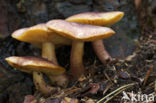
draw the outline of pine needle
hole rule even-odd
[[[128,88],[132,87],[135,83],[127,84],[127,85],[122,86],[119,88],[111,92],[111,93],[108,94],[109,94],[102,98],[102,99],[100,99],[97,103],[100,103],[105,100],[107,97],[111,96],[109,99],[102,103],[106,103],[124,90],[126,90]],[[111,95],[113,95],[112,97]],[[113,95],[114,94],[114,95]]]

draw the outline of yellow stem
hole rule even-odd
[[[50,42],[45,42],[47,43],[43,43],[42,46],[42,57],[52,61],[54,64],[59,65],[56,58],[55,49],[55,45],[54,44]],[[52,84],[54,84],[54,83],[60,86],[66,87],[64,86],[68,84],[68,78],[64,75],[66,74],[62,74],[60,75],[54,75],[56,76],[48,75],[48,76]]]
[[[43,78],[43,74],[38,72],[33,72],[33,77],[34,83],[36,87],[36,89],[40,91],[40,92],[46,96],[50,95],[52,92],[56,91],[56,88],[54,88],[50,86],[45,83]]]
[[[47,43],[43,43],[42,46],[42,57],[52,61],[56,64],[58,65],[57,59],[56,58],[55,49],[55,45],[54,44],[50,42],[45,42]]]
[[[37,90],[38,90],[43,94],[46,96],[50,95],[50,93],[53,93],[51,92],[56,90],[56,88],[49,86],[51,85],[46,84],[45,80],[44,82],[43,74],[38,72],[33,72],[33,79]],[[55,47],[52,43],[48,42],[47,43],[43,43],[42,46],[42,57],[44,58],[48,58],[46,59],[51,60],[54,62],[52,63],[58,64],[57,61],[55,54]]]
[[[70,61],[71,66],[70,64],[71,72],[72,74],[75,79],[77,79],[85,73],[85,70],[83,64],[83,60],[84,46],[84,42],[82,41],[73,41],[72,43],[72,47]]]

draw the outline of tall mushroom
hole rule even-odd
[[[110,26],[121,20],[124,14],[124,13],[119,11],[115,11],[113,12],[87,12],[74,15],[67,18],[66,21],[81,23],[94,25],[103,26]],[[102,63],[106,63],[106,60],[112,60],[112,58],[109,54],[105,48],[102,40],[95,40],[97,41],[93,41],[92,44],[95,52],[98,57]]]
[[[5,60],[13,67],[19,70],[24,72],[33,74],[33,78],[34,82],[35,85],[37,90],[38,90],[43,94],[47,96],[51,94],[51,93],[56,91],[56,88],[52,87],[48,85],[44,82],[42,73],[44,73],[48,75],[59,75],[65,72],[65,69],[55,64],[51,61],[41,58],[31,57],[25,56],[27,57],[14,56],[10,56],[12,57],[7,57]]]
[[[115,33],[112,29],[106,27],[96,26],[84,24],[77,23],[65,21],[66,20],[52,20],[47,23],[48,28],[52,31],[57,33],[63,36],[72,40],[72,47],[70,60],[70,64],[71,70],[73,77],[78,78],[82,75],[84,74],[85,70],[83,64],[83,55],[84,49],[83,51],[84,45],[84,41],[93,41],[108,37]]]
[[[52,60],[54,63],[58,65],[58,64],[55,53],[55,45],[66,45],[71,44],[71,41],[68,39],[61,36],[54,32],[48,30],[45,24],[40,24],[33,26],[29,28],[25,28],[17,30],[14,33],[13,31],[12,37],[18,40],[30,43],[33,45],[37,46],[42,48],[42,57],[48,59],[48,60]],[[52,82],[57,82],[55,83],[61,86],[63,86],[67,84],[68,83],[68,79],[65,74],[60,74],[62,75],[58,75],[54,77],[49,76],[49,78],[50,78]]]

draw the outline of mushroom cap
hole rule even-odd
[[[92,41],[108,37],[115,33],[111,28],[98,26],[84,24],[72,22],[70,22],[63,20],[61,20],[57,19],[59,20],[52,20],[50,21],[46,24],[49,29],[53,32],[56,32],[61,35],[74,40],[88,41]]]
[[[39,24],[28,28],[24,28],[17,30],[16,31],[12,33],[12,37],[18,40],[30,43],[36,45],[41,45],[41,43],[47,42],[51,42],[57,45],[61,45],[65,44],[63,45],[68,44],[66,45],[71,44],[71,41],[66,38],[63,37],[54,32],[48,30],[48,29],[45,24]]]
[[[87,12],[74,15],[67,18],[66,21],[76,22],[81,23],[94,25],[105,26],[109,26],[113,24],[114,24],[120,20],[121,20],[124,15],[124,12],[118,11],[114,11],[112,12]]]
[[[54,64],[53,62],[46,59],[34,57],[28,56],[10,56],[12,57],[8,57],[4,59],[13,67],[21,71],[29,73],[32,73],[33,71],[40,72],[50,75],[57,75],[61,74],[65,72],[65,69],[64,68]]]

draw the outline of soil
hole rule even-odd
[[[134,0],[134,2],[131,0],[74,0],[65,1],[63,0],[52,0],[54,1],[46,0],[0,0],[0,12],[1,10],[0,19],[0,79],[0,103],[22,103],[25,99],[25,103],[61,103],[59,102],[68,103],[95,103],[110,93],[125,85],[129,84],[133,84],[133,85],[124,90],[120,91],[121,93],[115,96],[115,93],[113,98],[108,97],[103,101],[98,103],[105,102],[110,99],[107,103],[130,103],[131,101],[121,100],[123,95],[122,91],[124,91],[129,95],[132,91],[136,94],[139,92],[143,94],[149,94],[153,93],[155,96],[156,64],[156,6],[156,2],[153,0]],[[117,33],[112,37],[105,40],[104,41],[106,48],[113,58],[113,61],[103,64],[99,61],[94,52],[90,43],[86,43],[85,45],[84,64],[86,68],[87,72],[86,76],[78,79],[80,80],[71,80],[67,88],[60,88],[58,92],[55,93],[48,97],[45,97],[36,90],[33,83],[32,75],[18,71],[8,65],[4,59],[9,56],[35,56],[40,57],[41,53],[41,50],[36,48],[29,44],[21,42],[11,38],[10,34],[15,30],[19,28],[31,26],[39,23],[46,22],[52,19],[64,19],[69,16],[82,12],[93,11],[113,11],[115,10],[125,11],[125,15],[123,19],[112,27]],[[70,65],[69,64],[70,52],[71,46],[64,46],[57,49],[56,52],[60,65],[66,68],[68,73]]]

